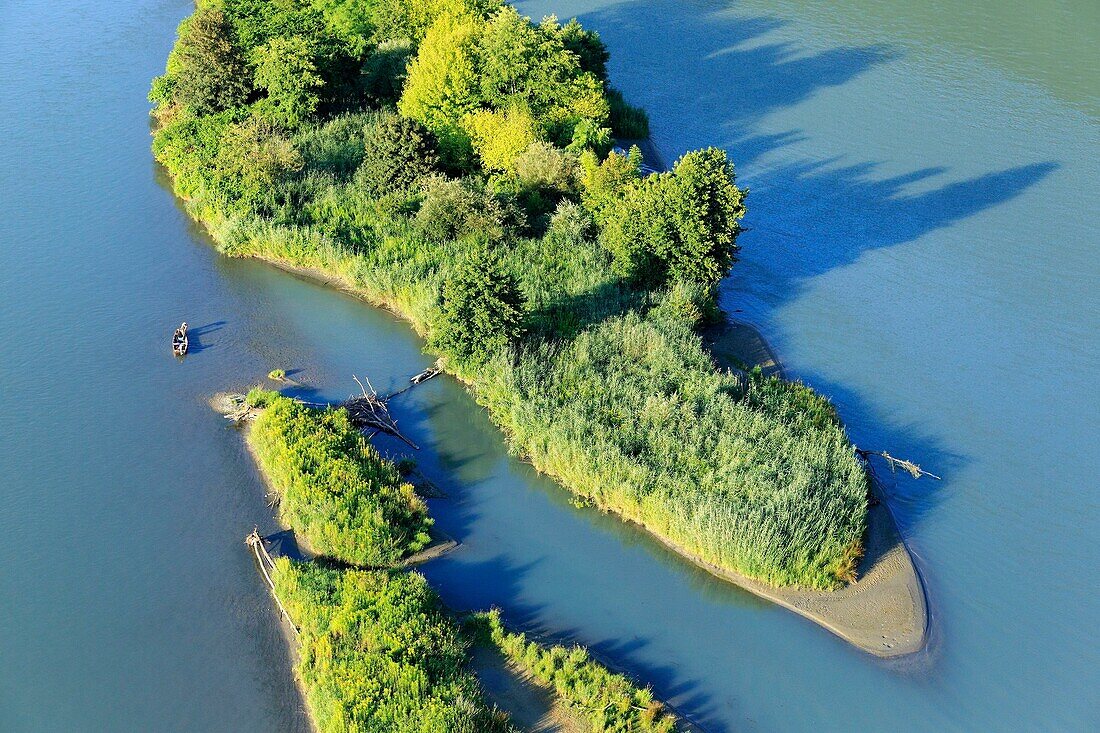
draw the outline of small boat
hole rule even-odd
[[[188,342],[187,333],[188,325],[184,321],[181,326],[175,330],[172,339],[172,351],[177,356],[182,356],[186,354],[188,350]]]

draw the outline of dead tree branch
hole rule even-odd
[[[884,451],[876,451],[856,448],[856,452],[874,474],[874,470],[869,460],[871,456],[877,456],[881,458],[886,462],[892,473],[900,469],[910,474],[913,478],[918,479],[925,476],[937,480],[942,480],[941,477],[923,469],[918,465],[911,461],[897,458]]]

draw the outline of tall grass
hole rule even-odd
[[[572,709],[597,733],[673,733],[677,729],[675,716],[669,713],[663,704],[654,698],[651,689],[637,686],[625,676],[613,673],[590,657],[584,647],[544,646],[528,639],[524,634],[510,632],[504,628],[497,610],[471,616],[465,625],[477,643],[495,645],[508,660],[531,675],[540,683],[552,689],[559,700]]]
[[[310,548],[323,555],[352,564],[373,567],[391,566],[428,545],[431,522],[425,506],[391,463],[382,458],[351,423],[343,409],[317,410],[270,392],[262,395],[266,406],[249,431],[248,440],[263,473],[278,494],[280,519],[297,530]]]

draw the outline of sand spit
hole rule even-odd
[[[816,591],[773,587],[706,563],[695,562],[717,575],[806,617],[863,650],[882,657],[896,657],[916,652],[924,647],[927,639],[928,616],[923,584],[887,505],[881,496],[869,509],[865,553],[859,567],[857,581],[837,591]],[[761,367],[767,374],[782,376],[782,368],[773,351],[759,332],[749,324],[732,322],[712,330],[706,338],[717,364],[729,368]]]

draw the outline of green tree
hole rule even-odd
[[[374,37],[377,42],[395,39],[405,39],[420,43],[428,29],[436,20],[445,15],[459,16],[463,15],[483,20],[502,6],[502,0],[373,0],[369,3],[371,19],[374,26]],[[351,0],[359,5],[362,0]]]
[[[462,365],[477,366],[517,341],[522,332],[525,301],[513,276],[505,270],[499,255],[487,248],[477,248],[457,269],[444,285],[440,305],[431,333],[431,343],[433,347],[454,358]]]
[[[729,271],[737,251],[738,222],[744,214],[744,192],[736,187],[733,169],[724,150],[709,148],[685,154],[671,172],[649,176],[620,187],[621,196],[606,196],[598,200],[598,218],[602,223],[601,241],[614,257],[617,271],[623,276],[656,286],[668,280],[696,283],[711,291]],[[602,170],[593,168],[596,177]]]
[[[320,102],[319,90],[324,86],[324,80],[317,72],[310,41],[300,36],[275,37],[256,50],[254,58],[256,66],[255,82],[267,91],[261,114],[290,129],[294,129],[313,117]]]
[[[484,102],[500,110],[519,106],[530,110],[540,128],[546,130],[554,140],[563,144],[571,141],[575,127],[582,119],[604,128],[610,109],[603,93],[603,82],[593,73],[585,71],[577,54],[566,46],[564,31],[552,16],[535,26],[510,6],[506,6],[487,22],[479,44],[480,97]]]
[[[437,170],[438,159],[434,138],[431,133],[418,123],[394,113],[381,113],[371,124],[367,125],[363,133],[364,149],[363,159],[355,178],[372,196],[379,197],[395,192],[409,189],[418,179]]]
[[[156,89],[162,93],[165,87],[169,87],[174,99],[200,115],[214,113],[244,104],[251,91],[247,64],[235,42],[232,27],[220,9],[206,7],[200,9],[188,20],[181,24],[179,39],[171,57],[169,74],[172,84],[163,83]]]
[[[467,114],[476,110],[479,105],[477,88],[479,75],[476,62],[475,47],[480,23],[470,15],[451,15],[447,14],[435,21],[427,31],[416,56],[408,68],[408,77],[398,107],[402,115],[420,122],[437,136],[444,159],[450,165],[460,167],[467,164],[471,150],[469,139],[458,123]]]
[[[739,221],[745,214],[744,197],[746,192],[736,186],[734,170],[725,150],[711,147],[687,153],[674,165],[672,207],[673,222],[676,235],[662,254],[672,279],[699,283],[712,288],[728,274],[738,251],[736,239],[740,230]]]
[[[293,142],[285,137],[266,119],[251,117],[242,123],[230,125],[224,134],[218,156],[215,178],[237,203],[236,208],[241,211],[246,210],[256,202],[277,183],[287,175],[302,169],[304,160]]]
[[[610,58],[610,54],[596,31],[584,29],[578,21],[574,18],[560,28],[559,36],[566,49],[576,54],[582,70],[593,74],[603,81],[607,80],[607,70],[606,65]]]
[[[509,169],[522,152],[540,138],[534,119],[525,109],[519,107],[503,111],[493,111],[483,110],[467,115],[463,120],[463,126],[471,138],[473,146],[486,170],[501,171]]]

